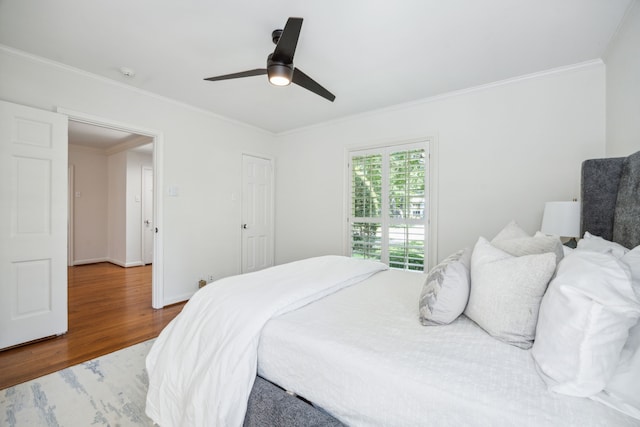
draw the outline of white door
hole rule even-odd
[[[146,265],[153,263],[153,244],[154,232],[153,209],[153,169],[148,167],[143,167],[142,172],[143,173],[142,180],[143,192],[142,199],[143,223],[142,227],[143,233],[143,263]]]
[[[0,101],[0,349],[67,331],[67,165],[68,161],[67,116]]]
[[[242,272],[246,273],[259,270],[273,265],[273,183],[272,160],[247,155],[243,155],[242,223]]]

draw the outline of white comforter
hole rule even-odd
[[[262,331],[258,351],[259,375],[311,401],[348,426],[379,426],[570,427],[639,427],[640,422],[593,400],[568,396],[550,392],[538,374],[530,352],[502,342],[492,337],[464,315],[448,326],[422,326],[419,321],[418,302],[425,275],[394,270],[388,270],[300,309],[269,320]]]
[[[149,377],[146,412],[161,427],[178,426],[242,426],[248,398],[255,378],[257,366],[257,348],[261,329],[271,317],[294,310],[315,300],[365,279],[378,271],[388,269],[384,264],[336,256],[326,256],[290,263],[254,273],[226,278],[207,286],[195,294],[180,314],[161,333],[147,357],[146,364]]]

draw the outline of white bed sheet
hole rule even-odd
[[[565,396],[549,392],[537,373],[530,352],[501,342],[491,337],[463,315],[449,326],[422,326],[418,320],[418,298],[424,278],[421,274],[397,271],[384,271],[364,281],[290,313],[272,319],[264,326],[258,349],[258,371],[259,375],[313,402],[347,425],[358,426],[410,426],[423,425],[446,426],[491,426],[502,425],[533,426],[638,426],[640,422],[593,400]]]

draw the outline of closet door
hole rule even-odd
[[[273,169],[271,160],[243,154],[242,227],[242,274],[263,269],[273,265]]]

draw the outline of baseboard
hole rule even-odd
[[[164,303],[163,307],[189,300],[193,295],[196,291],[189,293],[187,293],[169,298],[165,298],[163,302]]]
[[[74,260],[73,263],[74,266],[89,264],[92,264],[104,262],[111,262],[110,258],[104,257],[102,258],[87,259],[79,260]]]
[[[144,263],[140,261],[137,261],[133,262],[127,262],[125,265],[125,267],[133,267],[144,266]]]
[[[106,261],[124,268],[131,267],[143,266],[144,265],[141,261],[129,262],[124,262],[119,260],[113,259],[106,259]]]

